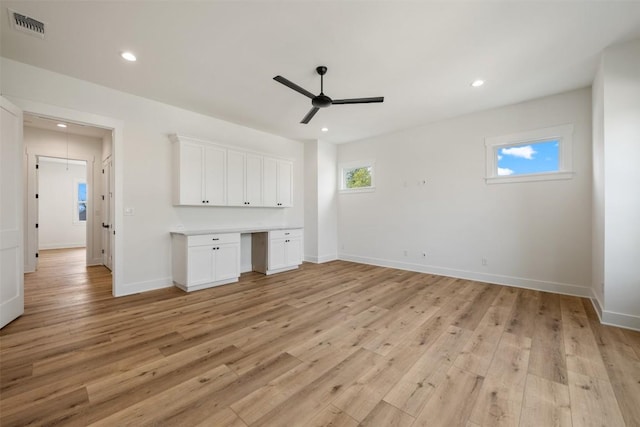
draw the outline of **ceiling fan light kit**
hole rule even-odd
[[[384,97],[355,98],[334,100],[323,93],[323,78],[327,71],[327,66],[318,66],[315,71],[321,76],[321,90],[320,94],[316,95],[299,86],[285,78],[279,75],[274,77],[274,80],[306,96],[311,99],[312,108],[301,121],[302,124],[308,124],[320,108],[326,108],[335,104],[350,104],[373,103],[380,103],[384,101]]]

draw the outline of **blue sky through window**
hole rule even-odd
[[[557,172],[559,169],[559,140],[548,140],[539,142],[529,143],[501,148],[497,149],[497,155],[498,175],[503,176],[540,173],[549,172]]]
[[[78,200],[79,202],[86,201],[87,199],[87,184],[85,183],[78,183]]]

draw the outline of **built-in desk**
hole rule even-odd
[[[298,268],[302,261],[303,243],[303,229],[298,227],[287,228],[281,227],[262,228],[214,229],[181,231],[172,231],[172,257],[173,281],[176,286],[188,292],[220,285],[237,282],[241,272],[241,235],[251,235],[251,264],[252,270],[268,275]]]

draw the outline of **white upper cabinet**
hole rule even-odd
[[[235,206],[247,205],[244,194],[245,180],[245,153],[228,150],[227,155],[227,199],[228,205]]]
[[[174,164],[173,205],[207,206],[291,207],[293,195],[293,162],[264,156],[260,154],[237,150],[190,138],[174,135],[169,136],[173,144],[173,158]]]
[[[263,167],[264,171],[263,176],[263,200],[264,206],[285,207],[289,207],[293,205],[292,199],[293,193],[293,164],[289,161],[265,157]]]
[[[293,166],[292,162],[279,160],[278,163],[278,198],[279,206],[288,207],[293,206]]]
[[[174,141],[173,153],[174,159],[174,182],[173,205],[196,205],[200,206],[213,205],[226,205],[225,188],[225,171],[226,151],[222,149],[195,141],[182,140],[178,142]]]
[[[228,205],[239,206],[262,206],[262,177],[263,157],[249,153],[227,150],[227,197]]]
[[[263,206],[263,156],[256,155],[247,153],[245,161],[245,195],[248,205],[253,206]]]
[[[226,150],[215,147],[205,147],[205,196],[206,204],[217,205],[223,205],[226,203],[225,184],[225,169],[226,165],[225,152]]]

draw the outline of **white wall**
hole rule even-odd
[[[334,144],[322,141],[318,141],[317,151],[318,163],[318,196],[317,200],[318,204],[318,262],[325,262],[337,259],[338,238],[337,223],[337,148]]]
[[[604,150],[602,154],[604,158],[604,305],[603,321],[640,329],[640,169],[637,164],[640,157],[640,40],[631,42],[606,49],[603,54],[602,70],[604,97]]]
[[[114,266],[123,273],[121,294],[132,293],[171,285],[171,248],[169,231],[180,225],[187,229],[263,225],[302,226],[304,209],[303,190],[303,147],[301,143],[104,87],[2,58],[1,92],[19,105],[22,99],[121,120],[124,124],[123,133],[124,140],[122,157],[116,150],[114,161],[123,165],[123,205],[115,209],[135,208],[135,216],[123,216],[123,223],[115,225],[123,237],[122,264]],[[167,136],[172,132],[294,160],[294,208],[190,207],[174,207],[171,203],[171,145]]]
[[[337,150],[334,144],[318,140],[305,143],[305,237],[305,261],[319,263],[331,261],[337,259]]]
[[[86,246],[86,221],[80,222],[74,217],[75,209],[74,199],[76,195],[74,188],[78,182],[86,182],[86,164],[66,163],[52,161],[47,158],[40,158],[39,162],[38,177],[39,184],[38,189],[39,199],[38,221],[39,229],[38,249],[50,249],[80,247]]]
[[[108,135],[110,136],[104,136],[102,139],[102,149],[101,160],[103,161],[105,160],[112,155],[112,149],[113,141],[112,136]]]
[[[604,284],[604,208],[605,196],[604,192],[605,180],[604,157],[604,95],[603,68],[601,63],[598,69],[592,88],[592,98],[593,142],[592,149],[593,169],[592,192],[592,287],[600,315],[605,303]]]
[[[408,130],[338,146],[338,161],[375,160],[376,192],[344,194],[338,196],[338,229],[340,258],[486,281],[580,295],[591,296],[591,89],[582,89],[519,104],[477,113]],[[486,185],[485,180],[485,138],[569,123],[574,125],[573,151],[574,178],[567,180]],[[481,258],[487,258],[487,266],[482,265]]]
[[[101,188],[102,184],[100,159],[102,147],[102,139],[92,137],[70,134],[48,130],[30,127],[25,127],[23,136],[26,153],[25,168],[24,172],[26,193],[25,220],[25,271],[35,271],[36,235],[35,223],[37,220],[34,194],[36,193],[35,178],[36,180],[35,167],[37,156],[42,156],[77,159],[86,161],[87,175],[87,183],[89,187],[88,221],[87,228],[90,232],[86,235],[87,255],[87,265],[99,265],[102,261],[101,196]]]
[[[310,262],[318,262],[318,141],[310,141],[305,143],[304,148],[304,173],[305,201],[304,220],[305,224],[304,237],[304,260]]]

